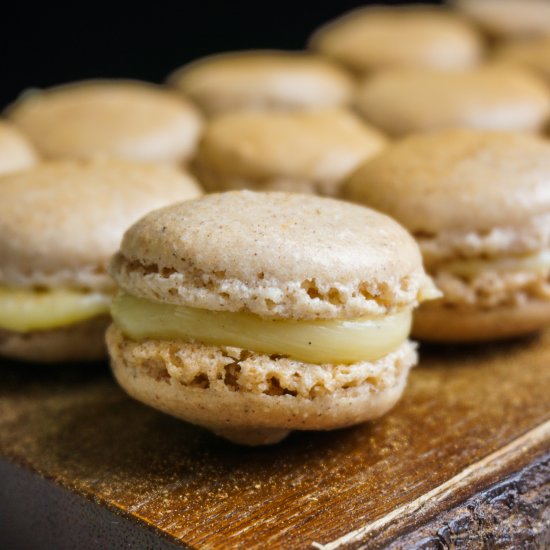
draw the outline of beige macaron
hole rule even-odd
[[[191,177],[173,167],[113,159],[89,161],[49,161],[23,172],[3,177],[0,184],[0,355],[19,359],[46,362],[97,359],[105,356],[104,332],[109,320],[108,313],[114,285],[106,270],[111,256],[118,248],[124,230],[144,214],[152,209],[201,195],[199,188]]]
[[[134,160],[177,164],[186,161],[194,150],[201,127],[201,119],[196,108],[188,101],[174,93],[148,83],[135,81],[112,81],[92,80],[65,85],[42,91],[34,90],[25,92],[19,100],[7,110],[8,116],[29,138],[44,157],[51,159],[66,158],[87,159],[101,157],[119,157]]]
[[[319,56],[303,52],[275,51],[244,51],[212,56],[197,61],[183,67],[169,77],[169,83],[197,103],[207,115],[215,115],[231,111],[246,110],[294,110],[345,105],[351,101],[354,85],[353,81],[347,73],[331,62]]]
[[[550,83],[550,36],[531,39],[517,40],[506,42],[496,49],[495,54],[495,58],[500,62],[506,62],[518,65],[533,70],[544,77]]]
[[[162,411],[207,428],[235,442],[250,444],[275,443],[292,430],[326,430],[347,426],[378,417],[390,409],[402,393],[410,367],[417,361],[414,345],[407,339],[411,309],[435,290],[424,272],[420,253],[414,239],[392,219],[368,209],[327,198],[276,192],[235,191],[213,195],[151,212],[127,231],[110,271],[123,292],[114,300],[113,323],[106,336],[115,377],[130,395]]]
[[[357,108],[368,121],[393,136],[457,127],[527,131],[540,131],[550,116],[550,91],[543,81],[521,68],[496,65],[488,65],[478,68],[454,72],[423,69],[397,69],[384,71],[367,80],[360,86],[356,101]]]
[[[550,35],[550,2],[546,0],[453,0],[453,4],[491,35],[498,37],[525,37],[539,35]]]
[[[27,169],[37,163],[38,157],[33,147],[23,134],[14,126],[6,121],[0,120],[0,176],[21,170]]]
[[[540,137],[519,133],[462,129],[413,136],[394,143],[376,158],[364,164],[344,185],[344,195],[359,203],[371,206],[394,217],[415,235],[422,251],[426,267],[445,297],[420,308],[415,317],[413,336],[430,341],[478,341],[511,337],[536,330],[550,323],[550,143]]]
[[[357,73],[368,73],[386,68],[403,67],[417,67],[447,69],[465,68],[477,64],[483,53],[482,42],[476,30],[464,19],[448,10],[424,5],[414,6],[378,6],[363,8],[351,12],[319,29],[313,36],[310,43],[312,48],[341,63]]]
[[[380,132],[362,121],[351,112],[341,109],[324,109],[320,110],[280,113],[270,112],[249,112],[231,113],[217,117],[207,124],[191,167],[208,190],[230,190],[244,188],[259,190],[278,190],[329,195],[336,195],[342,181],[365,159],[380,151],[386,144],[386,139]]]

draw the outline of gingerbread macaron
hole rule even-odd
[[[423,270],[421,255],[413,238],[393,220],[369,209],[326,198],[276,192],[237,191],[212,195],[163,208],[146,215],[127,231],[110,270],[121,291],[112,305],[113,324],[108,330],[107,341],[115,378],[131,396],[164,412],[209,429],[233,441],[252,445],[278,442],[291,430],[328,430],[351,425],[381,416],[393,406],[403,391],[409,370],[416,362],[415,346],[408,339],[413,307],[435,294],[434,286]]]
[[[25,92],[7,111],[7,116],[30,140],[45,159],[69,158],[88,159],[103,157],[119,157],[132,160],[178,164],[186,161],[193,152],[200,132],[201,119],[197,109],[188,101],[177,94],[145,82],[117,80],[93,80],[73,83],[44,90],[33,90]]]
[[[329,60],[311,53],[295,51],[279,51],[261,50],[228,53],[202,58],[179,69],[170,76],[168,81],[175,88],[194,101],[209,116],[232,111],[249,110],[295,110],[341,106],[350,103],[354,89],[354,82],[347,72]]]
[[[466,19],[448,9],[425,5],[411,6],[373,6],[354,10],[320,28],[314,34],[310,41],[310,46],[329,58],[341,63],[357,74],[368,74],[385,68],[417,68],[462,69],[477,64],[483,56],[483,44],[478,32]]]
[[[191,177],[172,167],[112,159],[100,161],[48,161],[25,171],[3,177],[0,186],[0,355],[17,359],[47,363],[98,359],[106,356],[104,333],[109,321],[109,307],[114,291],[114,283],[106,271],[110,258],[117,249],[124,230],[148,211],[174,202],[197,197],[201,191]]]
[[[378,156],[365,164],[346,182],[343,189],[345,197],[391,215],[414,234],[422,250],[426,268],[443,294],[442,298],[419,308],[415,315],[413,335],[422,340],[448,342],[469,342],[508,338],[535,331],[550,323],[550,143],[541,137],[518,133],[461,129],[413,136],[394,143]]]
[[[277,190],[328,195],[337,195],[342,181],[364,160],[381,150],[386,144],[386,139],[382,133],[349,111],[339,108],[289,112],[246,112],[230,113],[214,118],[207,123],[195,157],[190,165],[208,191],[221,191],[245,188],[256,190]]]
[[[459,71],[444,71],[424,69],[397,69],[384,71],[363,82],[359,87],[355,105],[367,121],[375,125],[391,136],[398,136],[455,127],[527,131],[539,131],[544,127],[550,116],[550,90],[544,81],[522,68],[495,64]]]

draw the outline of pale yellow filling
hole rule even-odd
[[[317,363],[349,364],[362,361],[374,361],[397,349],[408,338],[413,312],[409,309],[390,315],[350,320],[298,321],[266,319],[249,313],[220,312],[159,303],[122,293],[114,299],[111,311],[114,322],[127,337],[139,341],[146,339],[194,341],[212,345],[236,347],[263,353],[287,356],[304,362]]]
[[[109,313],[109,308],[112,297],[103,293],[64,289],[53,289],[39,290],[19,288],[0,287],[0,328],[20,332],[25,332],[37,330],[45,330],[57,328],[87,320],[96,316]]]
[[[459,260],[447,262],[438,266],[437,271],[446,271],[461,277],[473,278],[484,272],[490,271],[499,273],[510,272],[525,272],[543,275],[550,273],[550,251],[544,250],[535,254],[513,257],[515,256],[487,259],[477,259]]]

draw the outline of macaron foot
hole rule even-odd
[[[237,444],[253,446],[275,444],[281,441],[290,434],[290,430],[270,428],[245,428],[239,429],[211,427],[210,429],[217,435]]]

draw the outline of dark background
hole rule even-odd
[[[334,1],[330,2],[266,1],[199,0],[174,2],[120,3],[75,2],[71,7],[58,8],[49,2],[36,5],[20,1],[7,7],[8,0],[0,3],[0,109],[15,99],[22,90],[31,87],[45,87],[73,80],[97,77],[135,78],[161,82],[167,74],[180,65],[201,56],[222,51],[256,48],[303,48],[307,38],[316,27],[352,8],[371,3],[399,4],[408,2],[382,2]]]

